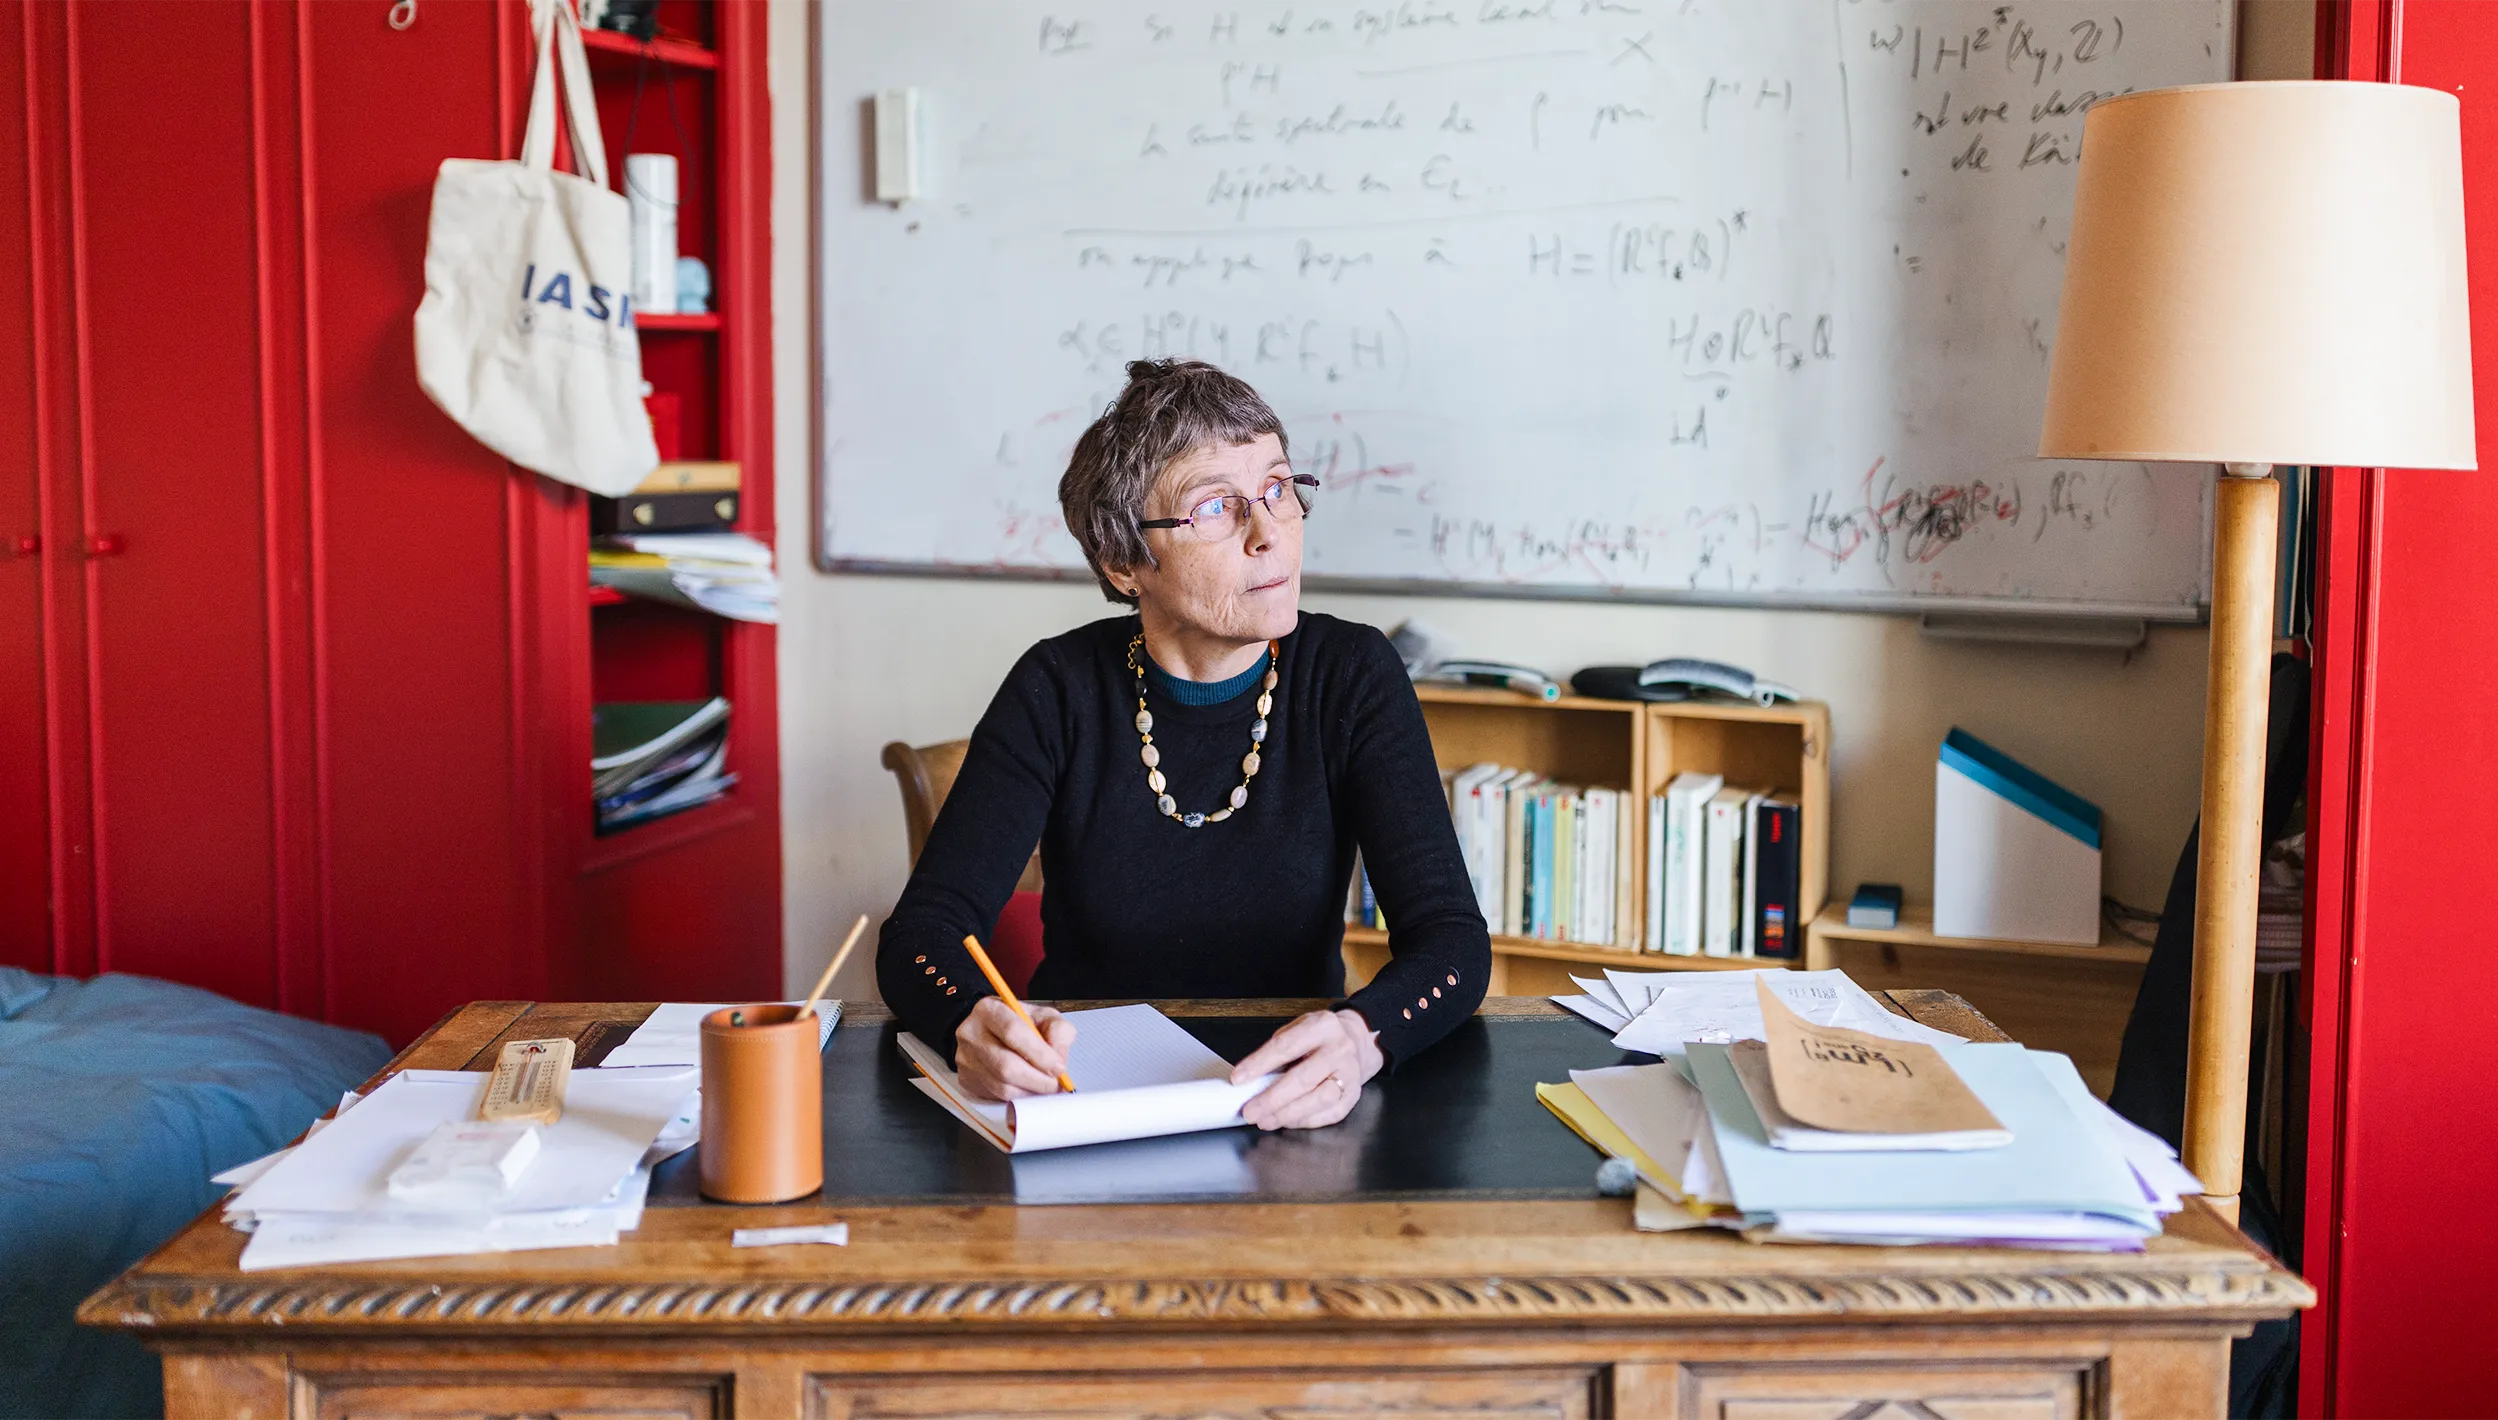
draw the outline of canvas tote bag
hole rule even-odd
[[[658,457],[642,396],[642,375],[630,301],[629,201],[606,186],[604,151],[576,17],[568,0],[533,0],[537,72],[519,161],[453,160],[443,162],[433,191],[423,297],[414,319],[418,375],[427,396],[477,439],[515,464],[606,496],[627,493],[657,466]],[[553,171],[558,64],[563,102],[579,176]]]

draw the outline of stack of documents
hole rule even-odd
[[[1624,1050],[1663,1056],[1681,1054],[1685,1042],[1763,1038],[1763,1023],[1755,983],[1764,983],[1787,1007],[1812,1024],[1841,1026],[1893,1039],[1939,1044],[1960,1042],[1961,1038],[1891,1013],[1842,971],[1790,971],[1630,972],[1607,969],[1600,977],[1573,977],[1583,994],[1552,997],[1554,1002],[1613,1032],[1613,1043]]]
[[[590,552],[591,584],[608,586],[632,596],[673,603],[744,621],[776,623],[778,590],[771,548],[745,533],[621,533]]]
[[[1076,1092],[1032,1097],[1006,1104],[968,1096],[941,1055],[908,1032],[898,1037],[902,1051],[921,1074],[913,1085],[997,1148],[1017,1154],[1088,1144],[1166,1136],[1242,1125],[1241,1106],[1273,1082],[1272,1074],[1235,1086],[1228,1081],[1232,1065],[1149,1004],[1067,1012],[1078,1033],[1067,1064]]]
[[[738,780],[727,770],[729,701],[717,696],[705,701],[605,702],[593,707],[593,792],[596,830],[604,834],[705,803],[724,795]]]
[[[701,1022],[707,1015],[736,1003],[662,1003],[624,1041],[610,1050],[599,1063],[606,1068],[701,1064]],[[842,1002],[826,998],[817,1002],[819,1050],[828,1042],[841,1014]]]
[[[2106,1251],[2137,1251],[2199,1186],[2164,1142],[2127,1122],[2090,1094],[2067,1057],[2013,1045],[1931,1041],[1810,1021],[1774,993],[1770,974],[1761,974],[1748,1031],[1722,999],[1670,1006],[1683,1025],[1706,1024],[1719,1039],[1675,1039],[1662,1064],[1573,1072],[1570,1084],[1538,1086],[1538,1099],[1599,1150],[1632,1163],[1642,1182],[1635,1218],[1643,1229],[1726,1226],[1758,1241],[1989,1245]],[[1651,1000],[1629,1024],[1657,1008]],[[1835,1004],[1824,1015],[1854,1014]],[[1658,989],[1667,998],[1685,983]]]
[[[638,1225],[653,1164],[693,1143],[699,1127],[698,1071],[674,1065],[650,1068],[577,1070],[571,1074],[560,1121],[544,1128],[539,1152],[494,1203],[457,1210],[416,1206],[389,1191],[389,1175],[440,1125],[475,1119],[490,1076],[478,1071],[402,1070],[368,1097],[353,1101],[294,1148],[219,1179],[244,1183],[226,1204],[225,1219],[252,1234],[239,1264],[245,1270],[349,1261],[612,1244]]]

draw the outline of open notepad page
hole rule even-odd
[[[1093,1143],[1161,1136],[1241,1125],[1240,1107],[1272,1081],[1271,1075],[1236,1086],[1229,1083],[1230,1064],[1152,1006],[1141,1004],[1066,1013],[1077,1032],[1067,1071],[1077,1091],[1001,1103],[969,1098],[942,1057],[911,1033],[899,1037],[900,1048],[924,1076],[913,1084],[1003,1151],[1021,1153]]]

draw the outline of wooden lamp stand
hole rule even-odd
[[[2229,464],[2215,489],[2215,537],[2192,984],[2182,1159],[2204,1184],[2206,1202],[2233,1223],[2238,1219],[2243,1169],[2243,1135],[2251,1038],[2255,953],[2280,488],[2266,464]]]

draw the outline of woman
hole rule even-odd
[[[1063,513],[1109,599],[1134,610],[1039,643],[1016,663],[974,733],[961,769],[879,945],[878,976],[887,1004],[923,1040],[953,1040],[959,1076],[975,1096],[1006,1100],[1053,1090],[1076,1028],[1056,1012],[1036,1007],[1029,1027],[988,990],[961,939],[991,930],[1037,840],[1044,872],[1044,952],[1030,994],[1054,999],[1332,997],[1341,994],[1343,908],[1357,847],[1390,928],[1392,960],[1361,992],[1290,1022],[1234,1068],[1235,1082],[1281,1072],[1242,1112],[1261,1129],[1317,1127],[1343,1119],[1372,1075],[1434,1043],[1475,1010],[1490,973],[1489,938],[1464,870],[1423,719],[1400,660],[1377,629],[1298,609],[1306,492],[1317,480],[1291,470],[1281,422],[1247,384],[1203,362],[1135,361],[1122,395],[1079,439],[1059,488]]]

